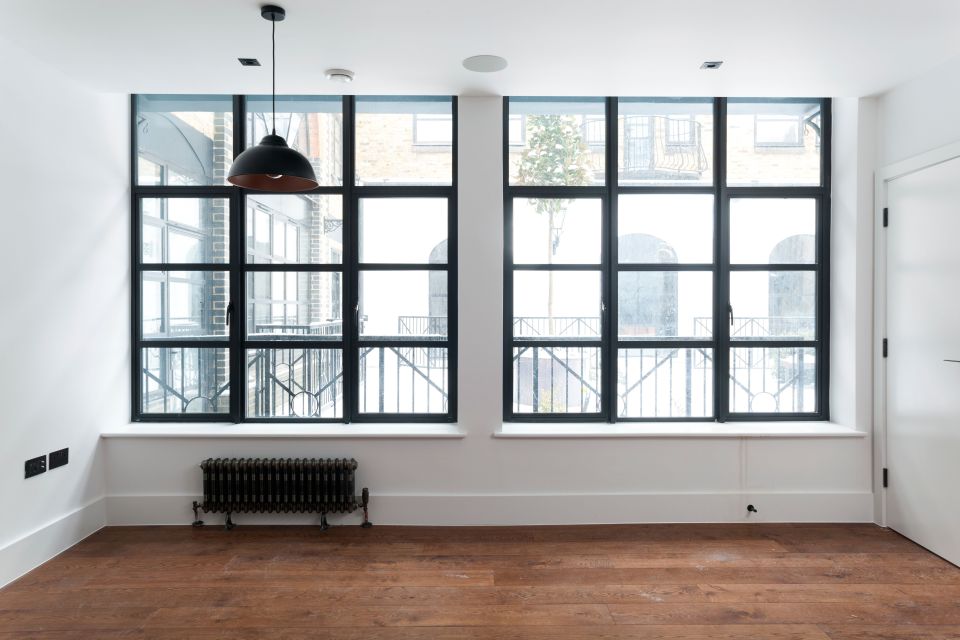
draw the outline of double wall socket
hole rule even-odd
[[[47,459],[45,455],[25,461],[25,478],[29,478],[46,472],[47,468]]]
[[[66,448],[49,453],[49,468],[48,465],[48,460],[47,456],[41,456],[25,461],[25,479],[44,473],[49,469],[54,469],[68,464],[69,460],[69,449]]]

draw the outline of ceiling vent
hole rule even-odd
[[[335,82],[343,83],[345,84],[350,83],[354,80],[355,74],[351,71],[346,69],[332,68],[325,71],[325,75],[326,79]]]

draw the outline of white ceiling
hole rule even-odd
[[[278,93],[593,95],[803,95],[859,96],[878,93],[960,55],[960,0],[461,0],[286,0],[287,20],[278,24]],[[105,91],[154,92],[269,93],[269,23],[259,18],[259,2],[239,0],[0,0],[0,35],[91,86]],[[475,74],[462,69],[461,59],[478,53],[506,56],[510,67],[496,74]],[[346,87],[325,81],[322,72],[330,66],[355,70],[357,81]],[[698,66],[705,60],[725,60],[721,71],[701,71]],[[236,57],[259,57],[264,67],[242,68]]]

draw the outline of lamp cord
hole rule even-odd
[[[276,68],[275,37],[276,17],[271,18],[272,26],[272,33],[271,37],[272,45],[272,135],[276,135]]]

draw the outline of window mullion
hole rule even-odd
[[[832,100],[826,97],[821,104],[821,185],[822,193],[817,204],[817,229],[819,245],[817,255],[818,270],[816,311],[817,315],[817,395],[818,411],[822,419],[828,420],[830,416],[829,412],[830,314],[830,258],[831,219],[832,205],[831,200],[832,178]]]
[[[714,338],[715,342],[714,365],[714,420],[725,423],[728,415],[729,395],[728,391],[729,379],[728,370],[729,364],[729,199],[726,184],[727,104],[725,98],[716,98],[714,106],[714,166],[715,210],[715,277]]]
[[[230,291],[232,310],[231,321],[229,326],[230,344],[229,352],[231,377],[231,401],[230,412],[233,422],[240,422],[245,418],[246,396],[246,361],[244,345],[246,334],[246,275],[243,268],[245,261],[245,240],[246,236],[245,219],[246,193],[238,188],[233,188],[233,193],[230,199],[230,250],[229,257]],[[245,101],[243,95],[233,95],[233,158],[237,157],[245,149]]]
[[[356,102],[354,96],[343,96],[342,135],[343,213],[342,298],[343,338],[343,421],[347,423],[354,422],[359,412],[359,351],[357,347],[359,294],[358,249],[357,193],[355,187],[356,178],[355,167],[355,131],[356,123],[355,110]]]
[[[139,270],[141,262],[141,226],[139,200],[137,189],[138,177],[138,159],[137,116],[138,96],[134,93],[130,97],[130,161],[131,193],[130,204],[131,238],[130,259],[132,267],[131,272],[131,357],[132,361],[131,372],[131,421],[139,421],[143,404],[141,386],[141,374],[143,367],[142,350],[140,344],[140,330],[142,325],[141,308],[142,285]]]
[[[601,388],[602,400],[601,411],[606,417],[607,422],[612,423],[617,421],[617,373],[618,359],[617,336],[618,274],[617,270],[618,254],[617,248],[618,228],[617,220],[618,202],[618,110],[617,97],[608,97],[606,101],[606,130],[605,191],[602,224],[603,252],[601,258],[604,304],[601,328],[601,338],[603,345],[601,352]]]
[[[230,201],[231,246],[230,253],[231,260],[229,268],[230,278],[230,303],[232,312],[228,329],[230,337],[230,347],[229,351],[231,378],[231,415],[235,423],[244,419],[246,386],[245,381],[245,352],[244,345],[246,330],[246,278],[243,268],[243,251],[245,234],[244,223],[245,193],[238,189]]]

